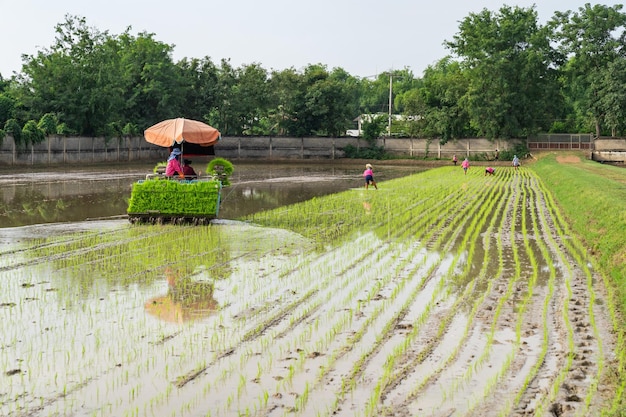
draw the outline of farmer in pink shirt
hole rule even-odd
[[[364,172],[363,171],[363,176],[365,180],[365,187],[367,190],[370,184],[374,186],[377,190],[377,186],[375,181],[373,177],[373,169],[372,165],[368,164],[366,164],[366,168]]]
[[[468,158],[465,158],[463,162],[462,163],[462,167],[464,171],[465,176],[469,168],[470,164]]]
[[[165,174],[168,177],[174,177],[177,173],[179,177],[184,178],[184,174],[179,159],[182,154],[180,148],[174,148],[168,158]]]

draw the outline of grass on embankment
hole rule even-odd
[[[552,192],[567,217],[568,222],[584,243],[605,273],[610,276],[620,297],[619,299],[622,310],[626,312],[626,169],[602,164],[588,160],[581,159],[578,163],[562,163],[557,161],[556,156],[552,154],[541,157],[532,167]]]
[[[619,337],[619,357],[620,365],[616,375],[621,375],[621,386],[623,390],[626,386],[626,324],[624,320],[626,316],[626,169],[599,163],[585,159],[583,154],[564,154],[560,153],[540,154],[537,162],[531,164],[532,169],[538,174],[556,199],[569,224],[596,261],[601,271],[609,280],[619,318],[619,326],[617,330]],[[626,411],[626,399],[617,407]]]

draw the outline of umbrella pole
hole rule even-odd
[[[181,154],[180,165],[183,176],[183,180],[184,178],[184,171],[183,167],[184,155],[184,142],[185,141],[181,142]]]

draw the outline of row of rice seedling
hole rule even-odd
[[[538,209],[535,204],[535,194],[533,190],[533,176],[527,176],[524,187],[524,195],[529,197],[523,199],[528,202],[531,224],[529,229],[527,222],[527,217],[523,217],[522,227],[524,238],[524,247],[529,255],[529,259],[532,266],[532,274],[528,277],[527,292],[520,301],[515,329],[515,345],[517,350],[521,347],[522,337],[522,328],[525,324],[527,329],[531,316],[527,313],[533,310],[541,308],[540,298],[533,300],[533,296],[536,290],[539,296],[542,290],[536,287],[539,282],[539,266],[538,255],[545,254],[544,247],[541,243],[540,235],[542,229],[537,226]],[[548,289],[545,293],[541,318],[534,326],[541,327],[541,344],[536,353],[537,358],[530,365],[525,357],[519,358],[527,370],[520,385],[515,387],[509,387],[508,392],[518,394],[513,398],[507,394],[504,401],[498,400],[496,409],[499,410],[498,415],[509,415],[514,407],[519,407],[521,397],[525,395],[529,383],[536,378],[540,367],[543,365],[549,341],[547,317],[547,308],[553,295],[553,282],[555,274],[549,257],[545,257],[544,262],[546,262],[550,270]],[[516,351],[510,355],[508,363],[510,369],[520,353]],[[505,375],[501,370],[498,376],[502,380]],[[526,329],[524,339],[529,340],[528,331]],[[541,252],[538,251],[538,245],[542,246]],[[533,236],[528,236],[530,231]]]
[[[336,334],[337,332],[335,329],[334,331],[331,327],[331,330],[330,330],[332,334]],[[368,276],[364,273],[359,273],[359,275]],[[291,380],[293,379],[293,375],[289,378],[285,378]],[[333,313],[331,310],[331,314],[335,314],[337,313]],[[290,367],[289,370],[294,369]],[[304,385],[306,386],[306,382]],[[301,404],[302,406],[302,402],[300,402]],[[370,264],[369,264],[367,265],[372,265]],[[340,351],[342,350],[340,349],[339,349]]]
[[[463,324],[462,337],[455,341],[454,347],[447,349],[447,353],[444,360],[439,361],[438,367],[436,372],[431,373],[431,377],[420,377],[420,382],[416,383],[407,398],[408,402],[412,398],[416,398],[421,392],[427,384],[431,383],[432,377],[440,378],[439,374],[459,357],[462,348],[470,335],[470,330],[473,326],[473,320],[476,312],[475,307],[480,304],[488,292],[489,284],[483,289],[482,295],[475,292],[479,287],[479,282],[485,278],[488,262],[484,263],[477,274],[471,273],[471,279],[469,276],[471,269],[467,267],[473,263],[472,259],[468,256],[468,261],[463,271],[463,275],[459,277],[461,282],[467,282],[465,288],[464,297],[459,297],[458,302],[459,306],[466,303],[473,306],[463,318]],[[486,219],[489,217],[486,213],[493,213],[490,208],[483,216],[478,216],[483,219],[475,224],[481,226],[475,229],[481,231]],[[450,308],[451,313],[448,317],[448,321],[453,321],[455,308]],[[450,399],[448,394],[442,393],[442,401]],[[470,239],[473,242],[479,242],[476,236]],[[492,223],[498,216],[491,216]],[[470,294],[475,302],[469,302]],[[486,236],[490,235],[488,230],[483,234]],[[482,205],[488,208],[492,203]],[[453,384],[449,387],[454,390]],[[503,191],[499,190],[497,196]],[[402,404],[407,400],[404,400],[399,403]],[[500,207],[504,199],[499,204]],[[451,344],[448,340],[447,344]]]
[[[355,368],[357,368],[356,366]],[[345,384],[344,383],[344,385],[345,385]]]
[[[481,282],[485,282],[484,289],[481,294],[474,295],[471,309],[467,316],[467,322],[465,328],[466,339],[470,337],[470,333],[474,333],[473,329],[476,324],[476,318],[486,298],[490,295],[494,285],[501,277],[503,264],[500,260],[495,270],[489,263],[494,261],[490,251],[492,237],[495,232],[496,221],[500,218],[500,223],[498,229],[502,228],[502,224],[507,217],[494,215],[503,210],[507,202],[513,203],[518,200],[513,199],[509,201],[510,189],[500,182],[498,186],[504,189],[498,190],[503,194],[496,199],[491,199],[489,204],[493,206],[497,201],[497,206],[490,210],[491,215],[489,225],[483,234],[482,251],[483,255],[481,268],[474,278],[472,285],[477,288],[480,286]],[[476,385],[477,381],[486,382],[485,392],[493,389],[493,382],[483,378],[474,377],[475,372],[480,369],[489,358],[491,354],[496,324],[502,308],[510,296],[510,291],[501,296],[494,310],[490,330],[482,344],[482,352],[473,356],[470,360],[473,364],[467,367],[462,377],[458,378],[444,390],[444,397],[449,398],[454,398],[471,386],[472,392],[480,391]],[[460,395],[468,405],[472,403],[470,398]],[[459,354],[458,350],[463,348],[459,343],[457,347],[457,355]],[[481,394],[475,401],[483,400]],[[501,254],[501,244],[497,253]],[[489,218],[485,215],[484,219]]]
[[[295,368],[291,367],[288,369],[290,370],[290,374],[289,378],[285,378],[285,380],[292,380],[293,376],[293,374],[291,374],[291,371]],[[332,329],[329,331],[336,333],[337,333],[337,331]],[[361,275],[366,276],[366,275],[362,273],[358,274]],[[336,314],[331,311],[330,314]]]

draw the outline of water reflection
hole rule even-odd
[[[153,298],[147,301],[144,307],[148,313],[164,321],[181,324],[185,322],[197,320],[208,316],[219,308],[218,303],[214,296],[214,283],[205,281],[197,281],[182,268],[175,268],[167,267],[165,273],[168,284],[168,291],[166,295]]]

